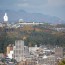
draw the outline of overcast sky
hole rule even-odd
[[[33,13],[42,13],[47,15],[56,16],[60,18],[65,20],[65,0],[0,0],[0,9],[11,9],[18,10],[22,9],[28,12]]]

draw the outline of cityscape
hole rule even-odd
[[[59,63],[63,58],[64,60],[64,56],[63,52],[64,54],[63,47],[61,46],[55,46],[57,45],[53,46],[50,45],[48,46],[44,44],[43,46],[42,44],[38,46],[38,45],[35,44],[34,46],[29,46],[25,45],[25,39],[24,41],[25,37],[24,36],[24,39],[16,39],[14,43],[15,44],[8,44],[6,47],[6,54],[5,55],[2,53],[0,53],[1,60],[0,63],[3,64],[4,64],[5,61],[5,65],[9,65],[7,64],[11,65],[9,64],[14,65],[58,65],[58,61]],[[30,23],[32,22],[27,23],[22,20],[24,19],[20,19],[18,23],[13,24],[9,24],[8,19],[7,13],[5,13],[5,15],[3,17],[4,22],[2,23],[0,23],[0,27],[4,28],[3,27],[6,29],[4,30],[15,28],[15,29],[23,27],[22,28],[25,26],[35,26],[44,25],[44,23],[36,23],[34,22]],[[52,28],[52,30],[54,30],[58,32],[60,31],[60,32],[65,30],[65,28],[54,28],[56,27]],[[51,23],[50,25],[52,25]]]
[[[0,65],[65,65],[65,1],[63,0],[10,0],[12,1],[6,0],[0,0]]]

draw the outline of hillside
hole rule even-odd
[[[63,28],[65,25],[64,24],[60,25],[54,25],[56,26],[53,25],[46,24],[42,25],[34,26],[29,26],[29,25],[21,27],[16,29],[17,28],[10,28],[12,29],[8,28],[0,28],[0,52],[5,52],[6,50],[7,45],[10,44],[14,44],[15,42],[15,40],[20,39],[24,40],[25,41],[25,45],[30,46],[35,46],[37,44],[39,47],[42,43],[42,45],[49,45],[56,46],[56,45],[60,46],[65,47],[65,40],[64,42],[65,38],[65,31],[58,31],[53,29],[53,28],[58,27],[62,27],[62,25],[64,25]]]

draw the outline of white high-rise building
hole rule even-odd
[[[63,57],[63,48],[61,47],[57,47],[53,50],[55,50],[55,58],[58,59],[62,59]]]
[[[16,40],[15,42],[14,51],[14,55],[13,56],[15,60],[16,58],[17,62],[19,62],[24,59],[24,41],[20,40]]]

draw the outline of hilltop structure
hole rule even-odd
[[[3,18],[5,23],[9,22],[8,21],[8,17],[6,12]]]
[[[3,15],[3,19],[4,23],[3,21],[2,27],[10,27],[10,24],[8,22],[8,16],[6,12],[4,16]]]

